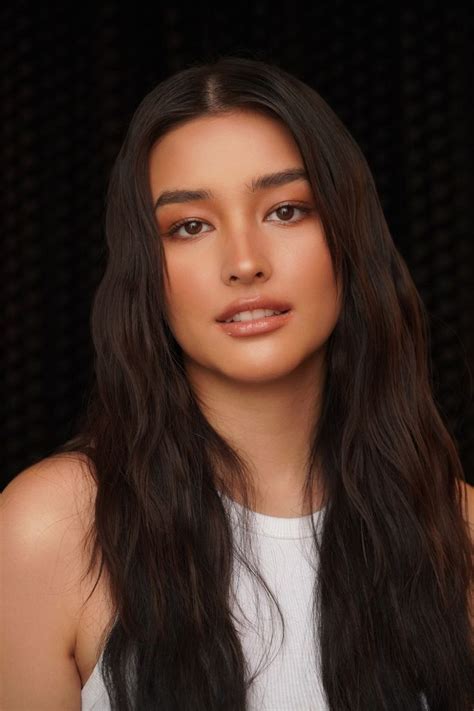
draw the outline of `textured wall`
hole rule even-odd
[[[1,67],[0,97],[4,187],[0,194],[3,243],[0,285],[2,291],[1,360],[4,387],[1,437],[3,483],[71,435],[91,376],[92,350],[89,327],[90,304],[104,267],[103,209],[107,177],[132,114],[142,97],[161,79],[189,63],[224,53],[244,53],[275,61],[313,86],[344,121],[366,155],[373,172],[393,238],[406,261],[431,316],[431,350],[437,399],[445,421],[457,439],[467,478],[474,484],[474,427],[471,374],[473,359],[473,201],[472,12],[430,3],[408,10],[336,2],[318,2],[304,12],[291,4],[277,9],[268,0],[247,6],[226,4],[208,10],[201,4],[185,10],[176,5],[134,9],[132,3],[109,2],[58,6],[20,1],[0,9]]]

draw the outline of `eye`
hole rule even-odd
[[[191,226],[191,235],[187,234],[189,236],[198,235],[202,232],[198,231],[194,231],[196,225],[208,224],[203,221],[195,219],[189,219],[187,220],[183,220],[177,223],[170,228],[166,234],[172,236],[182,227],[188,228],[188,226]]]
[[[270,214],[277,213],[283,211],[283,217],[288,214],[288,209],[290,213],[290,216],[294,214],[294,210],[297,210],[303,213],[304,215],[310,212],[311,210],[310,208],[290,203],[285,203],[274,209]],[[288,219],[283,219],[284,222],[289,222],[291,221]],[[294,220],[290,222],[300,222],[300,220]]]
[[[289,213],[291,218],[295,210],[301,212],[304,216],[312,211],[312,208],[299,204],[285,203],[275,208],[268,214],[279,213],[282,219],[278,220],[270,220],[270,222],[277,222],[293,224],[302,220],[303,218],[296,220],[287,219]],[[188,237],[198,236],[202,233],[198,226],[205,224],[209,225],[209,223],[196,219],[185,219],[171,226],[169,230],[165,234],[171,237],[178,233],[181,228],[191,229],[191,232],[188,232]],[[186,239],[185,235],[179,235],[178,237]]]

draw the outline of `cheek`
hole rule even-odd
[[[210,308],[209,287],[210,281],[203,264],[173,255],[173,259],[168,256],[167,261],[169,281],[167,279],[165,288],[167,305],[170,322],[173,323],[178,320],[183,321],[200,313],[201,317],[208,312]]]
[[[338,292],[336,279],[329,250],[325,244],[320,243],[316,249],[308,250],[304,260],[299,261],[301,266],[298,281],[300,286],[299,297],[303,304],[307,304],[309,312],[317,319],[329,326],[337,320],[340,309],[341,296]]]

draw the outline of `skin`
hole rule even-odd
[[[149,176],[153,205],[163,190],[206,188],[214,193],[212,199],[161,206],[155,212],[169,274],[165,289],[170,327],[184,353],[186,372],[211,424],[249,459],[258,493],[258,511],[272,516],[293,517],[310,513],[304,509],[300,491],[305,477],[304,456],[308,451],[311,426],[319,415],[321,389],[326,373],[325,357],[326,343],[337,322],[341,306],[341,294],[309,181],[303,179],[251,193],[244,188],[255,176],[305,165],[292,134],[283,122],[245,109],[224,115],[194,119],[168,132],[155,143],[150,153]],[[240,338],[229,336],[214,321],[231,300],[258,295],[281,298],[292,304],[293,316],[283,327],[269,333]],[[306,215],[297,209],[276,211],[285,201],[302,203],[313,210]],[[172,239],[166,232],[181,219],[200,220],[197,224],[181,227]],[[316,490],[311,510],[321,509],[321,496]]]

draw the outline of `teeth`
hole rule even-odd
[[[266,309],[259,309],[257,310],[240,312],[236,314],[231,318],[225,321],[226,323],[242,321],[249,321],[255,319],[262,318],[268,316],[277,315],[283,312]]]

